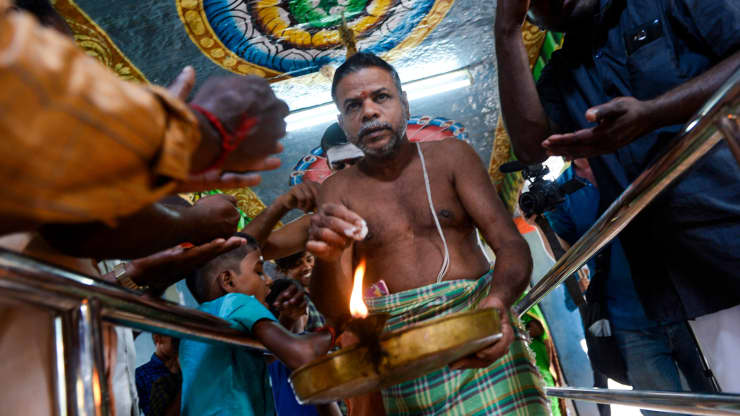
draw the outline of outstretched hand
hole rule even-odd
[[[292,187],[289,191],[278,197],[278,202],[283,204],[286,209],[299,209],[307,213],[316,207],[316,202],[318,199],[320,185],[317,182],[306,181]]]
[[[210,241],[215,238],[227,238],[232,236],[237,230],[240,215],[236,203],[236,198],[231,195],[225,194],[215,194],[200,199],[192,206],[182,211],[182,215],[187,219],[186,223],[192,224],[192,231],[187,240],[195,244]]]
[[[484,368],[489,366],[508,352],[511,344],[514,340],[514,332],[509,320],[508,308],[506,308],[501,300],[494,296],[490,296],[481,301],[478,307],[480,309],[491,307],[495,308],[499,311],[501,318],[501,327],[502,337],[489,346],[479,351],[450,364],[449,369],[456,370],[474,368]]]
[[[282,291],[279,294],[275,299],[270,306],[277,310],[281,314],[285,311],[291,309],[301,310],[301,308],[304,312],[307,305],[307,301],[304,288],[300,286],[297,282],[291,281],[292,284],[287,287]]]
[[[588,121],[599,123],[595,127],[579,130],[571,133],[550,135],[542,144],[549,156],[556,155],[571,159],[582,158],[611,153],[658,127],[656,112],[649,101],[640,101],[633,97],[618,97],[604,104],[588,109],[585,115]]]
[[[223,253],[230,251],[246,243],[246,240],[240,237],[232,237],[228,239],[218,238],[208,243],[197,246],[181,244],[163,251],[130,262],[131,267],[128,271],[131,277],[137,284],[150,286],[154,289],[164,289],[182,279],[184,275],[190,272]]]
[[[261,175],[253,173],[225,173],[221,170],[212,170],[199,174],[192,174],[185,180],[180,182],[174,192],[179,193],[197,192],[215,189],[234,189],[255,186],[259,184],[261,180]],[[171,84],[167,88],[172,95],[183,101],[187,99],[195,85],[196,75],[194,68],[188,65],[181,72]],[[279,160],[271,160],[263,166],[268,170],[279,167]]]
[[[227,157],[222,166],[224,170],[241,172],[274,169],[280,166],[280,160],[270,155],[282,152],[283,146],[279,141],[285,134],[286,125],[284,118],[290,113],[287,104],[276,97],[268,82],[262,78],[255,76],[228,76],[224,77],[214,77],[207,80],[197,92],[191,102],[204,109],[217,118],[228,132],[237,132],[246,118],[255,118],[257,123],[247,134],[247,138]],[[202,134],[207,138],[220,137],[214,128],[200,113],[195,112],[200,121]]]
[[[291,281],[292,284],[281,291],[273,302],[269,306],[276,311],[280,322],[283,326],[295,332],[296,326],[300,319],[306,316],[307,309],[307,300],[305,291],[296,281]],[[301,327],[298,332],[303,332]]]
[[[349,246],[352,241],[362,241],[367,235],[367,226],[365,222],[359,215],[340,204],[327,203],[321,206],[318,212],[311,217],[311,224],[309,230],[309,239],[306,245],[306,249],[320,259],[326,261],[338,261],[343,251]]]

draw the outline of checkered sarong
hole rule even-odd
[[[525,343],[517,338],[506,355],[487,368],[454,371],[446,367],[416,379],[393,386],[382,391],[387,416],[407,415],[549,415],[550,411],[543,389],[543,382],[535,366],[531,353]],[[371,313],[387,313],[391,314],[385,330],[395,330],[407,327],[415,323],[457,312],[473,309],[489,292],[492,273],[488,272],[478,280],[461,280],[447,281],[381,297],[364,299]]]

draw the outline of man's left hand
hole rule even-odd
[[[511,344],[514,340],[514,332],[509,320],[509,308],[505,306],[499,298],[490,295],[479,304],[478,309],[493,307],[499,311],[501,318],[501,327],[502,337],[493,344],[475,353],[449,364],[449,368],[453,370],[457,370],[473,368],[484,368],[489,366],[508,352]]]
[[[595,127],[579,130],[571,133],[550,135],[542,144],[549,155],[563,156],[567,159],[582,158],[611,153],[658,127],[657,114],[650,101],[640,101],[633,97],[618,97],[604,104],[590,108],[586,112],[586,120],[598,123]]]

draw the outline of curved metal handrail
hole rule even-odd
[[[559,388],[547,387],[545,393],[549,396],[577,400],[590,401],[600,403],[633,406],[638,406],[643,409],[669,412],[688,413],[694,415],[723,415],[727,416],[740,415],[740,395],[735,394],[674,392],[622,390],[589,388]]]
[[[722,139],[723,135],[716,124],[716,120],[730,114],[740,113],[740,70],[737,70],[705,104],[699,112],[684,126],[672,148],[655,163],[641,174],[604,213],[590,229],[570,248],[514,308],[515,313],[521,316],[569,276],[574,273],[612,239],[663,190]]]
[[[244,333],[231,328],[227,321],[205,313],[160,300],[147,299],[140,294],[101,280],[53,266],[10,251],[0,249],[0,293],[5,293],[10,297],[63,312],[76,309],[84,299],[94,300],[99,304],[101,318],[109,322],[150,332],[155,332],[178,337],[191,338],[211,342],[218,342],[267,351],[262,344],[244,335]]]

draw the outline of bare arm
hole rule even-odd
[[[498,0],[495,25],[495,38],[499,92],[504,122],[512,142],[515,154],[520,161],[529,164],[540,162],[546,158],[545,150],[540,144],[551,134],[547,116],[540,100],[529,66],[529,59],[522,38],[521,28],[530,1],[512,0]]]
[[[187,246],[179,245],[163,251],[158,252],[149,256],[133,260],[125,264],[126,272],[129,278],[138,285],[150,287],[148,293],[158,298],[166,288],[183,278],[188,273],[221,254],[232,250],[246,243],[244,239],[237,237],[232,237],[228,239],[219,238],[205,244],[188,248]],[[114,275],[111,271],[102,277],[107,280],[112,281],[116,280]]]
[[[132,215],[119,219],[117,226],[113,228],[101,223],[69,224],[58,224],[45,226],[41,230],[43,237],[55,248],[68,255],[79,257],[89,257],[98,259],[115,258],[123,259],[143,257],[184,242],[203,244],[217,238],[228,238],[235,232],[239,216],[235,206],[235,199],[228,195],[214,195],[200,200],[193,206],[177,206],[159,203],[148,206]]]
[[[290,369],[295,369],[304,365],[312,361],[327,352],[330,346],[331,340],[331,334],[327,332],[323,332],[302,336],[293,334],[276,322],[265,319],[258,322],[254,325],[252,330],[255,337],[258,340]]]
[[[317,257],[316,264],[314,268],[310,286],[311,298],[319,311],[323,314],[330,324],[336,328],[342,328],[349,318],[349,301],[352,288],[352,248],[344,250],[339,261],[335,262],[329,262],[321,260]]]
[[[517,300],[528,284],[532,268],[532,261],[528,245],[516,228],[509,213],[498,196],[494,187],[477,154],[467,143],[451,140],[446,144],[455,146],[455,188],[463,205],[475,224],[480,230],[496,256],[496,262],[493,275],[491,296],[499,298],[507,309]]]
[[[305,245],[308,239],[308,233],[311,215],[307,214],[275,231],[270,234],[262,247],[262,252],[265,259],[278,259],[305,250]]]
[[[466,211],[480,230],[496,256],[490,294],[480,302],[479,307],[492,307],[498,309],[501,314],[501,326],[502,338],[494,344],[450,365],[453,369],[486,367],[504,355],[514,339],[514,333],[509,321],[509,311],[512,305],[524,291],[528,284],[532,268],[532,261],[528,245],[516,228],[508,212],[499,198],[477,154],[467,143],[449,140],[445,145],[454,146],[447,154],[455,154],[453,167],[455,189]]]
[[[278,197],[275,202],[260,213],[244,228],[244,232],[251,235],[261,243],[263,255],[268,259],[279,258],[303,250],[307,236],[309,217],[302,218],[289,224],[274,232],[272,230],[279,220],[292,209],[300,209],[307,213],[315,208],[319,192],[319,184],[312,182],[304,182],[293,187],[287,192]]]
[[[316,256],[316,263],[311,281],[311,287],[312,299],[323,315],[336,327],[340,327],[349,314],[348,306],[352,285],[352,241],[364,238],[354,233],[360,228],[364,222],[358,215],[345,207],[341,202],[340,194],[334,183],[337,177],[331,177],[322,185],[318,203],[319,211],[311,217],[311,223],[309,231],[309,240],[306,245],[306,249]]]
[[[704,104],[734,72],[740,69],[740,50],[739,50],[700,75],[650,101],[651,111],[655,116],[655,123],[649,128],[653,130],[663,126],[684,123],[701,108]],[[587,112],[587,117],[593,116],[593,121],[599,121],[609,115],[601,111],[599,107],[595,107]]]

